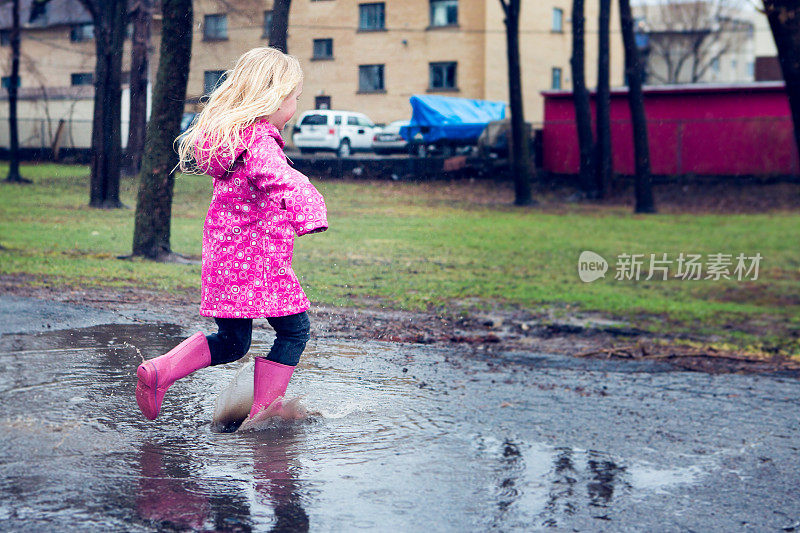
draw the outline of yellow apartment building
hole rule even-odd
[[[508,101],[505,29],[499,0],[293,0],[289,16],[288,50],[302,62],[306,77],[299,112],[319,107],[360,111],[379,123],[410,117],[409,97],[414,94],[435,93],[450,96]],[[60,118],[71,124],[69,140],[76,146],[87,145],[90,134],[95,43],[91,19],[78,0],[52,0],[37,20],[30,20],[31,0],[21,0],[23,22],[20,109],[21,126],[30,125],[21,135],[22,144],[48,146]],[[267,44],[272,0],[194,0],[194,38],[186,110],[199,110],[202,98],[245,50]],[[540,122],[543,114],[540,91],[553,88],[570,89],[571,0],[522,0],[520,35],[525,113],[527,121]],[[596,77],[597,43],[597,1],[587,2],[586,69],[590,86]],[[0,51],[7,51],[0,60],[5,85],[10,73],[10,4],[0,5]],[[621,85],[623,60],[617,12],[612,13],[611,85]],[[160,14],[156,8],[152,27],[150,75],[155,80],[161,27]],[[0,145],[7,145],[6,100],[0,89]],[[123,59],[123,80],[129,68],[130,43],[127,39]]]
[[[301,60],[306,77],[299,111],[322,107],[361,111],[379,123],[410,117],[409,97],[415,94],[434,93],[450,96],[508,101],[506,43],[502,9],[498,0],[386,0],[382,2],[353,0],[294,0],[291,5],[288,40],[289,52]],[[267,43],[270,1],[243,0],[238,11],[226,10],[230,3],[217,0],[195,1],[195,39],[188,93],[190,99],[195,102],[245,49]],[[554,88],[569,89],[571,77],[569,63],[571,48],[570,0],[523,0],[520,33],[525,113],[528,121],[541,122],[543,112],[540,91]],[[597,55],[597,6],[595,2],[587,2],[587,75],[589,80],[595,79]],[[623,60],[618,17],[615,10],[612,17],[612,84],[621,84],[623,79]]]

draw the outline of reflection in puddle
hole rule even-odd
[[[164,448],[146,441],[142,446],[140,460],[141,466],[139,480],[139,488],[136,499],[136,509],[142,519],[159,527],[167,527],[181,529],[196,529],[208,527],[210,518],[211,506],[209,499],[201,494],[190,477],[191,465],[186,464],[188,458],[178,455],[166,456]]]
[[[267,438],[252,442],[252,457],[241,457],[242,462],[249,462],[252,466],[251,477],[244,482],[217,478],[196,459],[181,454],[169,453],[164,446],[146,442],[141,447],[139,487],[136,502],[136,512],[143,521],[157,528],[180,529],[196,529],[220,531],[250,531],[254,529],[254,516],[259,516],[261,525],[268,524],[273,531],[309,531],[309,520],[300,491],[301,484],[297,477],[297,461],[287,450],[286,444],[296,439],[294,428],[285,428]]]
[[[632,485],[637,489],[652,491],[659,493],[669,493],[668,489],[675,486],[683,484],[692,484],[697,483],[702,476],[703,472],[700,467],[696,466],[668,469],[659,469],[652,466],[638,464],[632,466],[629,470]]]
[[[447,530],[507,530],[566,526],[573,517],[610,521],[616,505],[636,491],[667,491],[677,484],[697,482],[701,474],[689,468],[666,471],[624,461],[603,452],[548,446],[529,439],[530,413],[523,408],[486,409],[501,402],[490,395],[501,381],[494,373],[492,386],[475,368],[454,368],[436,351],[408,353],[413,347],[383,343],[311,343],[287,391],[287,397],[298,398],[311,415],[303,421],[282,421],[257,432],[220,434],[211,430],[217,395],[236,375],[240,363],[206,369],[172,385],[155,424],[143,419],[134,401],[135,370],[140,361],[168,351],[187,333],[172,325],[116,325],[0,338],[0,390],[4,407],[0,453],[0,515],[15,528],[46,529],[69,523],[76,529],[192,529],[230,531],[270,530],[283,531],[374,529],[429,530],[434,523]],[[267,352],[271,340],[262,332],[253,340],[252,354]],[[504,397],[525,399],[526,386],[507,383]]]

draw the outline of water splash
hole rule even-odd
[[[262,431],[278,427],[282,427],[293,421],[304,420],[309,418],[309,412],[300,403],[300,398],[295,398],[284,401],[284,397],[280,397],[275,400],[266,408],[258,412],[252,419],[248,417],[242,423],[238,430],[239,432],[256,431]]]
[[[309,412],[300,402],[300,397],[289,399],[280,397],[273,401],[271,405],[257,413],[253,419],[249,418],[254,396],[254,362],[250,361],[241,366],[237,371],[233,378],[217,397],[211,426],[212,431],[226,433],[237,431],[256,431],[266,429],[273,426],[276,419],[285,420],[301,420],[309,417]],[[321,413],[312,413],[318,417]]]
[[[212,431],[225,433],[235,431],[246,419],[252,406],[254,391],[253,379],[254,371],[254,363],[250,361],[239,368],[231,381],[219,394],[216,400],[214,413],[212,419]]]
[[[130,348],[131,348],[136,351],[136,352],[141,358],[143,364],[146,360],[142,353],[137,346],[134,345],[126,341],[121,342],[125,347]]]

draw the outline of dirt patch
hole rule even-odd
[[[751,353],[719,348],[709,339],[698,338],[657,336],[603,316],[583,313],[555,313],[555,309],[486,311],[466,306],[451,313],[439,314],[388,309],[375,302],[373,307],[338,307],[316,306],[310,311],[315,338],[371,339],[376,341],[445,345],[485,354],[518,351],[533,353],[554,353],[578,357],[616,358],[664,361],[682,369],[714,373],[743,372],[751,373],[778,372],[800,378],[800,360],[781,355]],[[2,275],[0,279],[0,293],[82,305],[122,313],[146,321],[164,317],[181,325],[196,323],[199,317],[196,292],[167,293],[130,287],[108,289],[72,287],[26,275]],[[269,329],[267,321],[256,321],[255,327]]]
[[[658,213],[685,214],[760,214],[767,212],[800,210],[800,182],[785,182],[765,183],[760,181],[729,177],[724,179],[700,178],[654,184],[652,188]],[[539,203],[529,209],[546,212],[562,213],[576,211],[606,213],[609,207],[619,207],[633,212],[634,202],[634,192],[631,180],[617,179],[607,198],[600,200],[586,200],[577,188],[572,185],[574,179],[552,177],[546,181],[534,183],[533,197]],[[453,203],[511,208],[514,200],[514,190],[512,182],[500,182],[484,179],[466,179],[441,182],[418,182],[414,184],[416,192],[428,201],[449,204]],[[382,193],[388,197],[394,196],[407,190],[408,183],[373,180],[380,185]]]
[[[780,288],[769,287],[765,288],[753,282],[749,283],[743,283],[738,286],[730,286],[707,291],[703,298],[711,299],[721,302],[733,302],[738,303],[772,307],[791,306],[800,306],[800,286],[796,287],[796,292],[781,292]]]
[[[662,183],[653,186],[653,193],[658,211],[662,213],[685,214],[759,214],[775,211],[797,211],[800,207],[800,183],[793,182],[771,183],[766,184],[754,180],[730,179],[708,179],[687,180],[683,183]],[[623,205],[634,209],[634,193],[631,185],[624,185],[613,192],[604,203],[608,205]]]

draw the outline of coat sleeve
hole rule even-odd
[[[270,137],[257,145],[250,148],[244,169],[251,183],[259,189],[264,191],[285,210],[289,221],[297,235],[325,231],[328,227],[326,206],[323,197],[311,183],[305,175],[290,167],[283,152],[275,140]]]

